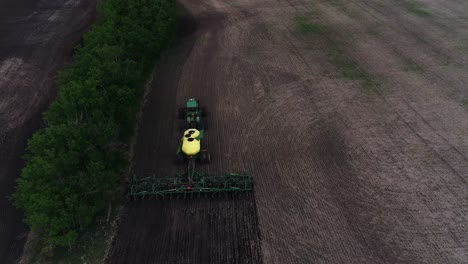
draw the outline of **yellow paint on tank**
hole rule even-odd
[[[200,151],[200,140],[195,138],[197,138],[200,134],[200,130],[199,132],[197,129],[189,129],[184,132],[184,133],[182,145],[182,152],[186,154],[187,155],[192,156],[198,154]]]

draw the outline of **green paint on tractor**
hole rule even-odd
[[[198,103],[197,100],[196,100],[192,98],[190,99],[188,99],[186,103],[186,107],[189,109],[192,108],[196,108],[198,107]]]
[[[206,122],[202,122],[202,118],[205,118],[207,113],[205,108],[200,106],[199,100],[191,98],[186,101],[186,106],[178,109],[178,115],[179,119],[184,120],[183,124],[181,124],[181,129],[194,128],[201,129],[206,127]]]

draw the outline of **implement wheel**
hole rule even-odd
[[[208,151],[204,151],[203,153],[202,151],[202,160],[201,158],[202,163],[206,163],[206,164],[210,163],[211,159],[210,154]]]

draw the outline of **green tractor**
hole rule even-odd
[[[130,181],[128,196],[135,199],[149,197],[162,197],[175,195],[184,197],[189,196],[189,197],[213,194],[225,193],[236,193],[249,192],[253,190],[253,177],[245,172],[241,174],[233,173],[229,173],[209,175],[204,172],[195,170],[196,161],[203,163],[209,163],[211,159],[210,154],[207,150],[202,148],[201,140],[204,138],[204,127],[200,119],[207,113],[200,108],[198,100],[192,99],[188,99],[187,107],[179,109],[179,117],[186,120],[189,127],[184,129],[176,154],[178,163],[183,163],[187,165],[186,170],[171,176],[156,177],[155,175],[146,177],[137,177],[135,174]]]
[[[189,98],[186,103],[186,107],[181,107],[178,111],[178,115],[179,119],[184,120],[184,123],[183,123],[181,128],[185,130],[187,128],[195,128],[200,130],[206,128],[206,123],[205,121],[202,125],[202,117],[206,117],[207,112],[205,108],[204,107],[200,107],[199,100],[193,99],[195,98]]]

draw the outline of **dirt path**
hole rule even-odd
[[[57,88],[53,82],[53,78],[66,61],[70,60],[75,45],[90,25],[95,16],[95,9],[96,1],[89,0],[67,1],[58,1],[2,0],[0,4],[0,119],[1,126],[0,131],[0,263],[14,263],[21,252],[27,233],[27,228],[21,221],[22,217],[21,213],[14,209],[6,197],[13,193],[15,179],[19,176],[23,163],[21,158],[24,154],[27,140],[40,123],[40,113],[44,111],[56,94]]]
[[[148,104],[138,141],[136,174],[168,175],[182,169],[174,166],[172,161],[178,138],[175,110],[188,97],[198,97],[209,109],[209,129],[206,136],[214,162],[201,169],[214,173],[246,170],[255,176],[255,195],[237,200],[154,201],[131,204],[115,245],[112,263],[354,263],[468,263],[468,88],[467,58],[468,54],[468,2],[460,0],[402,1],[392,0],[337,0],[331,1],[275,0],[204,1],[182,0],[182,4],[192,13],[198,28],[161,63],[151,99]]]

